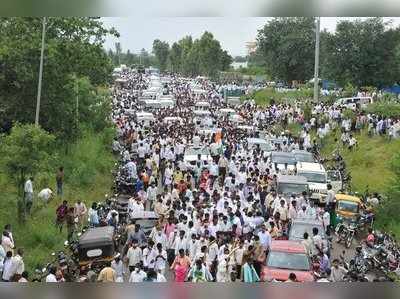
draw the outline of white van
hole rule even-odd
[[[143,123],[147,126],[151,125],[150,124],[150,122],[154,122],[155,120],[155,118],[153,114],[148,112],[137,112],[136,115],[136,119],[138,123]]]
[[[325,203],[327,194],[327,190],[328,178],[327,173],[323,165],[319,163],[299,162],[297,164],[297,175],[305,177],[307,180],[311,195],[311,199],[319,201],[321,203]]]
[[[372,103],[373,103],[373,101],[372,97],[350,97],[348,98],[341,98],[337,100],[334,104],[334,106],[338,107],[342,107],[355,110],[357,108],[363,108],[367,106]]]

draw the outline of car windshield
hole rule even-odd
[[[309,260],[306,254],[302,253],[289,253],[285,252],[271,251],[269,254],[267,261],[267,266],[269,267],[276,268],[293,270],[306,271],[310,270],[310,265]]]
[[[338,210],[341,211],[356,213],[358,213],[359,209],[359,207],[358,203],[349,201],[343,201],[343,200],[338,202]]]
[[[296,163],[294,157],[289,156],[285,156],[273,155],[271,159],[272,163],[283,164],[287,163],[289,165],[295,165]]]
[[[325,173],[306,173],[300,172],[302,173],[297,173],[302,176],[303,176],[308,179],[307,180],[308,182],[319,183],[326,183],[326,177]]]
[[[295,157],[298,162],[307,162],[311,163],[315,162],[315,161],[312,154],[310,153],[297,153],[296,152]]]
[[[272,146],[268,143],[249,143],[249,146],[252,147],[256,148],[257,146],[258,144],[260,148],[263,151],[270,151],[272,150]]]
[[[304,191],[307,191],[307,185],[305,184],[301,184],[283,183],[278,183],[278,192],[282,194],[300,194]]]
[[[304,223],[294,223],[290,228],[289,236],[289,240],[302,240],[303,238],[304,233],[307,232],[309,236],[313,236],[312,231],[314,227],[318,228],[318,235],[319,235],[323,238],[325,238],[323,226],[318,224]]]
[[[185,155],[194,155],[196,156],[200,154],[201,155],[209,155],[209,151],[208,148],[187,148],[185,152]]]

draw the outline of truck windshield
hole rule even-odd
[[[307,191],[307,185],[303,184],[285,183],[278,183],[278,192],[282,194],[301,194],[303,191]]]
[[[305,172],[305,173],[302,172],[297,174],[306,177],[308,182],[319,183],[326,183],[326,177],[325,173],[309,173]]]

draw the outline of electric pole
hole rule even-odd
[[[37,101],[36,106],[35,125],[38,126],[39,124],[40,103],[41,97],[42,77],[43,71],[43,67],[44,49],[45,43],[46,23],[46,17],[43,17],[42,24],[42,32],[41,51],[40,61],[39,74],[38,84]]]
[[[318,102],[319,92],[319,60],[320,40],[320,17],[316,17],[316,32],[315,51],[315,60],[314,79],[314,102]]]

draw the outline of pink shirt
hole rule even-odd
[[[173,233],[174,229],[175,231],[175,224],[172,223],[172,224],[167,223],[164,228],[164,231],[167,236],[168,239],[170,235],[170,234]]]

